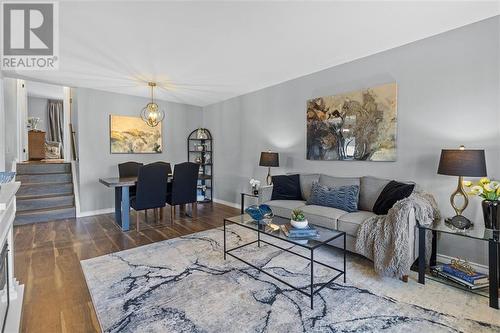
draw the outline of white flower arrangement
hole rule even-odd
[[[260,181],[253,178],[249,180],[249,182],[252,187],[253,188],[257,188],[259,187],[261,183]]]

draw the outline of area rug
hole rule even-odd
[[[223,259],[223,233],[219,228],[208,231],[144,246],[83,261],[81,263],[101,327],[103,332],[346,332],[499,332],[500,326],[452,315],[395,299],[352,284],[351,281],[364,278],[361,271],[348,268],[347,283],[336,282],[321,290],[314,300],[314,311],[310,307],[310,300],[302,294],[230,257]],[[253,246],[239,250],[239,255],[294,285],[308,287],[310,267],[307,261],[268,245],[260,247]],[[255,237],[252,231],[233,227],[227,235],[232,247]],[[342,253],[337,250],[323,250],[314,256],[335,266],[342,265]],[[326,281],[334,274],[328,268],[320,268],[315,271],[317,282]]]

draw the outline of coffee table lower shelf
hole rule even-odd
[[[310,298],[310,305],[312,310],[314,307],[314,295],[319,292],[328,285],[343,275],[343,282],[346,283],[346,255],[345,246],[346,242],[345,237],[345,233],[341,233],[336,237],[326,242],[320,243],[314,247],[301,246],[309,250],[310,250],[310,257],[298,253],[291,250],[265,240],[261,239],[261,234],[289,243],[300,246],[301,245],[281,237],[276,236],[270,233],[265,233],[260,231],[259,228],[251,228],[245,225],[235,224],[244,228],[255,230],[259,239],[246,243],[230,249],[227,249],[226,235],[226,220],[224,220],[224,259],[225,261],[228,255],[265,274]],[[309,286],[297,287],[273,274],[272,274],[232,253],[232,252],[257,243],[260,248],[262,243],[272,246],[307,260],[310,262],[310,281]],[[314,259],[314,250],[321,246],[325,245],[331,241],[340,237],[343,237],[344,241],[344,247],[343,251],[344,255],[343,262],[343,270],[339,269],[327,264]],[[326,282],[314,284],[314,263],[336,271],[336,275]]]

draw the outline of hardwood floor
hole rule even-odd
[[[164,220],[158,224],[154,224],[152,211],[147,225],[144,220],[144,214],[141,212],[141,231],[122,232],[114,222],[114,218],[112,214],[18,226],[14,228],[15,238],[15,276],[25,287],[21,332],[46,332],[50,333],[63,332],[100,332],[99,324],[93,307],[80,264],[80,260],[86,259],[139,246],[217,227],[222,225],[224,217],[239,215],[238,209],[214,203],[213,205],[198,204],[198,217],[195,221],[183,215],[179,216],[179,208],[173,227],[170,223],[169,209],[165,209]],[[131,221],[135,221],[135,213],[132,212]]]

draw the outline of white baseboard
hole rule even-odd
[[[473,268],[476,271],[481,273],[488,274],[489,269],[488,266],[472,262],[469,262],[469,263]],[[441,254],[437,254],[436,259],[438,262],[447,263],[451,262],[452,259],[456,259],[456,258],[449,256]]]
[[[215,198],[213,198],[213,202],[219,203],[221,204],[235,208],[241,208],[241,206],[240,204],[227,201]]]
[[[116,210],[113,208],[105,208],[107,209],[102,209],[98,210],[81,212],[77,213],[76,217],[86,217],[90,216],[106,214],[112,213]]]

